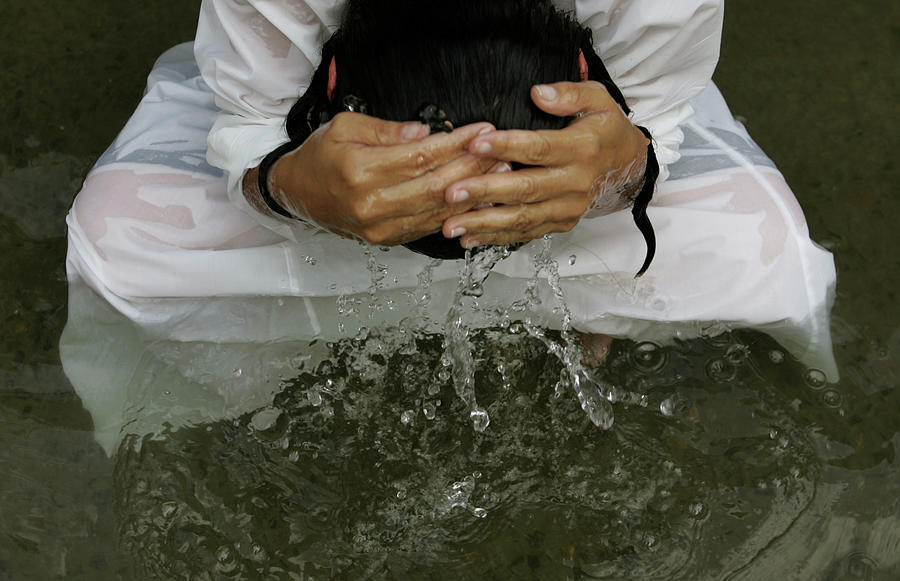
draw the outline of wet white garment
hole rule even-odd
[[[444,322],[457,285],[459,261],[447,261],[434,268],[430,303],[422,310],[411,298],[430,259],[403,248],[371,249],[329,233],[262,216],[247,207],[234,184],[243,171],[284,140],[282,118],[303,88],[302,79],[284,77],[256,60],[267,53],[310,71],[337,11],[330,2],[204,1],[198,44],[184,44],[164,53],[151,72],[146,95],[119,136],[90,173],[68,216],[69,321],[60,345],[64,368],[94,420],[99,441],[111,452],[124,429],[136,430],[131,409],[160,409],[156,422],[174,425],[170,385],[185,383],[176,407],[203,411],[219,405],[224,415],[264,402],[301,347],[314,339],[354,336],[359,326],[392,325],[416,316],[423,325]],[[572,232],[552,236],[552,251],[575,330],[660,342],[745,327],[767,331],[802,361],[837,379],[827,322],[836,280],[832,256],[811,241],[801,209],[778,170],[732,116],[717,89],[708,83],[718,52],[721,5],[716,2],[575,2],[579,18],[595,27],[598,48],[641,122],[653,130],[670,175],[660,186],[648,211],[657,235],[657,257],[642,279],[632,278],[644,258],[645,244],[628,211],[582,220]],[[531,261],[542,243],[536,240],[499,263],[486,281],[482,304],[503,306],[519,300],[536,270]],[[539,303],[531,314],[537,323],[559,328],[560,312],[553,291],[545,280],[538,287]],[[373,290],[372,261],[381,264],[379,286]],[[237,19],[243,12],[255,37]],[[606,22],[617,24],[616,31],[603,32]],[[273,357],[273,348],[284,346],[282,357]],[[350,305],[363,315],[345,316]],[[213,42],[213,33],[231,40]],[[272,377],[262,390],[260,378]]]
[[[203,0],[194,51],[204,80],[215,94],[216,104],[222,111],[209,134],[209,163],[227,171],[229,199],[259,222],[287,238],[294,238],[304,229],[294,221],[264,215],[251,208],[242,195],[241,179],[247,168],[255,167],[266,154],[288,141],[283,121],[294,102],[302,95],[320,58],[321,47],[337,27],[344,2],[335,0]],[[667,165],[676,161],[683,135],[680,127],[691,115],[690,101],[708,85],[718,59],[723,15],[723,0],[572,0],[555,2],[561,9],[573,11],[577,20],[592,29],[596,50],[633,111],[631,121],[648,128],[654,138],[657,156],[662,167],[661,176],[665,180]]]
[[[313,228],[295,231],[291,240],[265,227],[229,201],[225,174],[205,161],[206,138],[218,112],[213,95],[200,76],[187,44],[165,53],[151,75],[148,93],[116,141],[92,170],[69,215],[69,277],[83,279],[116,308],[153,335],[184,340],[261,341],[339,336],[355,325],[337,312],[338,297],[368,296],[371,285],[370,256],[385,267],[379,295],[391,295],[395,310],[378,314],[384,324],[410,315],[411,304],[403,296],[418,285],[418,276],[431,260],[402,247],[368,251],[359,243]],[[660,185],[648,212],[657,234],[657,257],[643,278],[632,278],[644,258],[645,244],[628,211],[582,220],[573,231],[553,236],[553,249],[575,328],[584,331],[658,340],[678,334],[694,336],[716,323],[768,330],[801,358],[834,374],[827,320],[835,278],[832,256],[810,241],[802,211],[777,169],[733,118],[718,91],[712,85],[689,103],[698,113],[685,126],[680,160],[670,166],[670,178]],[[487,282],[486,299],[517,301],[535,270],[531,260],[540,241],[536,240],[497,265]],[[456,285],[460,261],[446,261],[435,268],[431,319],[442,322]],[[544,284],[537,316],[550,326],[559,326],[552,292]]]

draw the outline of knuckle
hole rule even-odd
[[[536,138],[531,144],[526,154],[527,162],[531,165],[539,165],[546,159],[551,152],[552,148],[552,145],[546,136],[538,134]]]
[[[377,245],[387,245],[392,241],[387,234],[383,229],[380,228],[368,229],[368,236],[367,240],[370,244]]]
[[[372,133],[373,139],[376,144],[383,145],[388,145],[393,141],[389,131],[385,127],[378,125],[372,128]]]
[[[378,229],[371,227],[360,229],[359,233],[359,237],[364,241],[370,244],[376,245],[380,245],[380,233]]]
[[[428,200],[439,200],[443,201],[445,189],[449,185],[446,180],[442,179],[436,175],[430,174],[424,185],[424,191],[425,195]]]
[[[345,163],[339,167],[339,175],[342,182],[352,190],[357,191],[364,189],[366,184],[368,175],[362,164],[354,162],[354,156],[348,156]]]
[[[528,215],[524,206],[520,206],[520,208],[512,218],[511,223],[512,229],[519,231],[529,230],[532,226],[532,221]]]
[[[530,201],[536,193],[538,188],[537,180],[532,175],[521,175],[518,184],[518,188],[516,194],[519,201],[526,202]]]
[[[415,169],[421,172],[427,171],[431,169],[435,166],[436,155],[432,148],[422,148],[413,155],[413,160]]]
[[[589,132],[587,139],[589,147],[585,148],[588,155],[596,155],[602,152],[606,146],[606,140],[604,134],[599,130],[593,130]]]
[[[350,113],[344,112],[340,112],[331,119],[331,131],[338,134],[344,134],[352,122],[352,117]]]
[[[380,218],[374,194],[368,193],[357,197],[350,203],[350,212],[355,221],[364,226],[363,230],[366,231],[375,227],[374,225]]]

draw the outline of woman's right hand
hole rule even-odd
[[[487,172],[498,164],[494,159],[474,156],[468,152],[469,143],[475,137],[495,129],[490,123],[475,123],[450,132],[430,135],[428,126],[420,123],[402,123],[386,121],[357,113],[340,113],[310,136],[298,149],[281,157],[270,169],[268,177],[269,191],[276,202],[293,215],[343,236],[362,240],[376,245],[397,245],[439,231],[447,217],[469,210],[473,203],[450,204],[445,201],[445,189],[454,182]],[[253,181],[256,172],[249,172],[244,186]]]

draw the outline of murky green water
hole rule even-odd
[[[59,368],[58,338],[66,318],[64,214],[89,166],[107,145],[139,99],[148,67],[163,49],[191,37],[198,2],[5,2],[0,5],[0,109],[6,122],[0,136],[0,241],[4,276],[0,285],[0,579],[266,578],[286,578],[381,579],[893,579],[900,576],[900,479],[896,454],[900,416],[900,320],[896,289],[900,280],[893,222],[900,214],[897,196],[897,67],[900,9],[896,3],[733,1],[728,5],[725,45],[717,82],[756,139],[779,164],[805,208],[813,238],[835,252],[840,279],[833,328],[842,381],[824,386],[764,336],[745,332],[658,349],[616,342],[601,377],[647,397],[646,405],[617,403],[614,429],[596,432],[570,394],[555,396],[561,364],[533,339],[496,332],[481,333],[474,341],[480,402],[491,414],[491,428],[476,434],[450,384],[440,374],[440,340],[426,337],[405,354],[384,349],[385,336],[340,343],[328,350],[329,365],[308,365],[291,376],[271,407],[213,423],[174,429],[160,437],[131,441],[115,461],[107,458],[92,438],[92,423]],[[167,355],[163,348],[149,352],[145,366],[163,365]]]

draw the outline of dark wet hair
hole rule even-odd
[[[320,126],[353,103],[353,107],[365,106],[365,113],[384,119],[399,121],[424,120],[440,131],[443,127],[435,115],[440,110],[455,127],[487,120],[500,129],[563,129],[571,120],[541,112],[529,98],[532,85],[579,79],[579,50],[588,64],[588,78],[602,83],[627,115],[630,109],[593,48],[591,32],[544,0],[348,0],[339,30],[323,46],[322,60],[306,92],[291,109],[287,119],[287,131],[292,143],[299,144]],[[465,254],[458,241],[447,239],[439,232],[405,245],[418,252],[441,258],[460,258]],[[332,97],[328,95],[329,66],[333,57],[337,64],[337,83]]]

